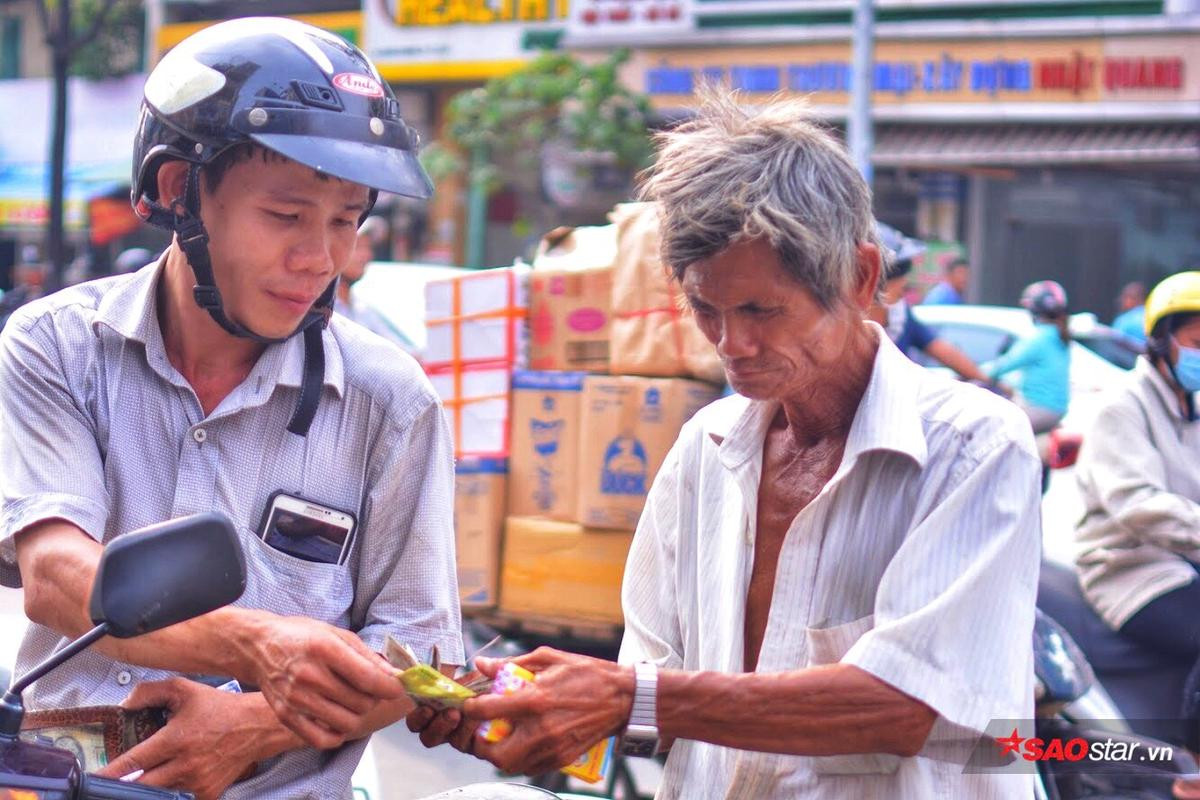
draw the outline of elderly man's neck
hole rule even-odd
[[[794,394],[781,399],[781,408],[772,424],[776,428],[786,428],[797,446],[806,447],[834,438],[846,439],[870,381],[879,344],[878,335],[875,328],[864,323],[859,327],[852,328],[840,357],[830,362],[828,366],[817,370],[809,381]]]

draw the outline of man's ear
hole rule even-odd
[[[190,164],[180,160],[171,160],[165,162],[159,167],[156,178],[158,193],[158,203],[169,208],[172,201],[178,198],[182,198],[185,192],[187,175]]]
[[[876,303],[880,286],[881,272],[881,259],[878,247],[871,243],[860,243],[856,251],[857,273],[858,281],[854,289],[853,295],[856,304],[864,313]]]

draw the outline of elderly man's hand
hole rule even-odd
[[[104,767],[98,774],[112,779],[143,771],[136,781],[153,786],[186,790],[195,794],[198,800],[215,800],[258,761],[272,754],[263,750],[264,743],[280,725],[258,695],[225,692],[181,678],[138,685],[122,705],[128,709],[163,707],[170,713],[166,726]]]
[[[253,678],[281,722],[307,743],[319,749],[330,749],[361,733],[364,721],[380,701],[397,699],[405,695],[403,686],[390,666],[352,633],[308,618],[270,616],[270,620],[256,627],[257,634],[250,645]]]
[[[507,719],[514,728],[508,737],[496,743],[477,740],[474,753],[510,773],[537,774],[549,772],[570,764],[595,743],[622,730],[630,717],[635,684],[633,668],[611,662],[544,648],[511,660],[537,676],[534,684],[507,696],[491,694],[468,700],[463,709],[466,718],[472,720]],[[477,669],[492,678],[506,661],[478,658]]]

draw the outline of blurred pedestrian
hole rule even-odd
[[[1140,343],[1145,344],[1146,336],[1144,328],[1146,293],[1145,284],[1135,281],[1125,285],[1118,296],[1117,301],[1119,312],[1111,326],[1121,333]]]
[[[365,276],[369,264],[373,259],[374,248],[387,239],[387,224],[382,217],[373,216],[367,218],[361,225],[347,266],[340,276],[334,306],[335,311],[411,353],[416,353],[416,345],[380,312],[350,290]]]
[[[886,267],[882,303],[877,305],[870,317],[883,326],[889,337],[901,352],[912,359],[914,350],[919,350],[954,371],[965,380],[987,385],[991,381],[966,354],[948,341],[937,336],[936,332],[918,320],[904,294],[915,258],[926,250],[924,242],[904,236],[899,230],[877,222],[881,243],[890,252]]]
[[[1035,321],[1035,331],[1022,337],[1006,352],[982,369],[995,381],[1015,370],[1020,372],[1017,403],[1028,416],[1035,434],[1047,433],[1059,423],[1068,409],[1070,396],[1070,335],[1068,326],[1067,297],[1064,288],[1055,281],[1045,280],[1029,285],[1021,294],[1020,305],[1030,311]]]
[[[969,263],[965,258],[959,257],[949,262],[945,267],[943,280],[929,290],[924,299],[922,304],[931,305],[940,305],[963,304],[969,281],[970,271]]]

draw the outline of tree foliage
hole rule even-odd
[[[422,159],[435,179],[467,170],[467,157],[473,153],[486,153],[486,163],[476,163],[472,177],[492,190],[504,181],[537,173],[544,143],[562,141],[576,151],[610,153],[621,168],[638,169],[648,164],[653,152],[648,130],[651,109],[648,98],[621,85],[617,71],[630,55],[622,49],[596,64],[588,64],[567,53],[544,52],[515,72],[456,95],[448,104],[445,139],[428,147]]]
[[[142,0],[74,0],[72,11],[74,30],[81,31],[89,29],[95,19],[109,7],[93,40],[80,46],[72,56],[70,74],[96,79],[123,76],[142,69],[145,16]]]

